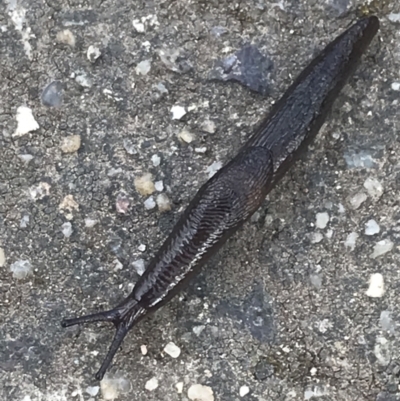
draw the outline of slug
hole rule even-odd
[[[114,309],[81,317],[62,320],[62,326],[66,327],[83,323],[103,321],[114,323],[116,333],[107,354],[95,378],[101,380],[128,331],[148,314],[160,308],[182,289],[204,264],[226,241],[260,206],[269,192],[317,134],[338,94],[354,71],[362,55],[379,29],[378,17],[372,16],[358,21],[327,46],[298,77],[279,101],[275,104],[267,117],[235,157],[202,186],[181,217],[134,287],[130,295]]]

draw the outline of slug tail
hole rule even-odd
[[[133,326],[146,315],[147,310],[138,304],[136,300],[130,299],[129,298],[117,307],[111,310],[69,319],[64,319],[61,323],[62,327],[68,327],[79,324],[98,322],[112,322],[116,328],[116,332],[107,354],[99,370],[94,377],[98,380],[102,380],[114,357],[125,337]]]

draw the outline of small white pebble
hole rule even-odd
[[[199,153],[204,154],[207,150],[207,148],[205,147],[198,147],[194,149],[196,153]]]
[[[316,233],[312,233],[310,240],[311,240],[311,243],[320,243],[323,239],[324,238],[323,234],[319,232],[314,232]]]
[[[396,91],[400,91],[400,82],[393,82],[391,85],[392,90]]]
[[[159,166],[161,162],[161,157],[156,154],[154,154],[151,158],[151,160],[153,164],[154,167],[158,167]]]
[[[92,80],[86,73],[82,72],[83,73],[79,73],[75,78],[76,83],[82,87],[85,88],[91,88],[93,84]]]
[[[193,384],[188,390],[188,397],[190,400],[197,401],[214,401],[214,397],[212,388],[211,387],[199,384]]]
[[[137,19],[134,19],[132,22],[134,29],[139,33],[143,33],[145,32],[145,28],[144,24]]]
[[[151,68],[151,60],[144,60],[140,62],[139,62],[136,67],[135,70],[137,74],[143,75],[147,75],[149,72]]]
[[[66,222],[62,224],[61,230],[62,232],[65,237],[68,238],[72,235],[73,231],[72,224],[70,222]]]
[[[162,180],[155,182],[155,187],[156,191],[161,192],[164,190],[164,185]]]
[[[391,251],[394,245],[392,241],[388,239],[384,239],[376,243],[374,247],[373,252],[370,256],[372,258],[376,258],[385,254]]]
[[[130,201],[127,195],[127,194],[122,192],[117,195],[115,204],[117,213],[122,214],[126,214],[128,211],[130,205]]]
[[[150,210],[155,208],[156,207],[156,203],[153,197],[151,196],[147,199],[146,199],[144,203],[145,209]]]
[[[33,275],[33,267],[30,261],[28,260],[19,260],[10,265],[10,270],[13,274],[13,278],[18,279],[23,279],[29,276]]]
[[[174,342],[169,342],[164,348],[164,352],[171,356],[173,358],[178,358],[181,352],[180,348],[173,343]]]
[[[180,120],[186,113],[186,112],[185,108],[181,106],[176,105],[171,108],[172,118],[174,120]]]
[[[76,41],[74,34],[68,29],[65,29],[65,30],[58,32],[56,36],[56,40],[60,43],[66,44],[67,45],[74,48]]]
[[[140,252],[144,252],[146,249],[146,245],[144,244],[140,244],[138,247],[138,249]]]
[[[214,122],[210,120],[206,120],[201,124],[201,128],[204,132],[211,133],[215,133],[216,129],[216,126]]]
[[[222,165],[222,163],[218,161],[214,162],[211,165],[207,167],[206,171],[208,174],[208,178],[210,178],[215,175],[216,172],[221,169]]]
[[[375,220],[371,219],[365,223],[365,234],[371,236],[379,233],[380,232],[380,228],[378,224]]]
[[[158,208],[160,212],[166,212],[171,210],[171,202],[167,195],[164,193],[157,195],[156,201]]]
[[[316,213],[316,227],[320,229],[325,229],[330,219],[330,217],[328,213],[326,212]]]
[[[85,226],[88,228],[92,228],[99,222],[96,219],[90,218],[85,218]]]
[[[30,154],[20,154],[19,157],[23,162],[28,163],[34,158],[34,156]]]
[[[356,241],[359,236],[358,233],[354,232],[351,232],[347,237],[344,244],[345,244],[346,247],[352,249],[350,250],[354,250],[356,245]]]
[[[73,153],[77,151],[78,151],[81,146],[81,136],[79,135],[72,135],[67,137],[63,138],[61,145],[61,149],[63,153]]]
[[[369,287],[366,293],[367,296],[375,298],[381,297],[383,296],[385,291],[384,284],[384,280],[382,274],[378,273],[377,273],[370,275],[369,283]]]
[[[29,225],[30,219],[29,215],[25,215],[21,218],[20,223],[20,228],[25,228]]]
[[[190,132],[186,129],[183,129],[182,131],[178,133],[178,139],[183,142],[188,143],[188,144],[194,141],[195,137],[195,135]]]
[[[97,395],[100,389],[100,387],[98,386],[90,386],[86,388],[85,392],[91,396],[94,397]]]
[[[148,352],[147,347],[147,346],[143,344],[143,345],[140,346],[140,349],[143,356],[147,355]]]
[[[197,325],[199,326],[194,326],[192,330],[193,330],[193,331],[196,336],[200,336],[203,331],[205,328],[205,326],[203,325]]]
[[[315,376],[317,373],[317,368],[313,367],[310,369],[310,372],[311,376]]]
[[[179,395],[180,394],[183,392],[183,388],[184,384],[183,382],[179,382],[175,384],[175,386]]]
[[[145,389],[149,391],[154,391],[158,386],[158,382],[157,378],[153,377],[153,378],[147,381],[145,385]]]
[[[382,196],[383,192],[383,187],[381,183],[375,178],[368,177],[364,183],[364,187],[367,191],[371,198],[375,201],[376,201]]]
[[[113,376],[108,374],[100,381],[100,386],[103,400],[114,400],[118,398],[121,392],[125,393],[129,392],[131,388],[130,383],[128,380],[121,376],[115,375]]]
[[[365,193],[361,192],[356,194],[349,199],[350,206],[354,209],[358,209],[361,205],[367,199],[367,195]]]
[[[248,386],[245,385],[240,387],[239,392],[240,397],[243,397],[247,395],[248,393],[249,395],[250,390]]]
[[[5,265],[5,261],[6,261],[4,249],[0,247],[0,267],[3,267]]]
[[[116,272],[123,269],[123,264],[117,259],[116,258],[113,262],[114,266],[113,271]]]
[[[87,53],[87,57],[90,62],[94,63],[101,55],[100,49],[98,47],[91,45],[88,48]]]
[[[143,176],[135,178],[134,183],[136,189],[142,196],[151,195],[155,190],[154,183],[152,182],[153,178],[152,174],[148,173],[147,173],[143,175]]]
[[[19,106],[16,113],[17,126],[16,130],[13,135],[16,137],[22,136],[32,131],[38,130],[39,126],[32,113],[32,111],[29,107],[25,106]]]
[[[387,18],[392,22],[400,22],[400,13],[391,13],[387,15]]]
[[[139,259],[133,262],[132,261],[132,266],[133,266],[139,276],[143,275],[143,274],[145,270],[145,263],[143,259]]]

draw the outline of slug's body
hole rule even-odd
[[[61,324],[65,327],[81,323],[100,321],[111,321],[116,327],[116,334],[107,356],[96,376],[100,380],[104,375],[123,339],[129,330],[148,313],[157,309],[167,302],[198,272],[200,268],[251,215],[258,209],[267,194],[317,134],[338,94],[355,69],[362,55],[379,28],[379,21],[375,16],[360,20],[326,47],[323,51],[300,75],[281,99],[273,108],[269,115],[233,160],[232,160],[203,185],[186,210],[135,286],[132,292],[119,306],[112,310],[78,318],[64,320]]]

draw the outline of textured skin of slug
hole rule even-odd
[[[184,213],[135,286],[131,294],[117,307],[111,310],[77,318],[63,320],[62,325],[66,327],[75,324],[98,321],[108,321],[115,324],[117,331],[108,353],[96,377],[101,380],[127,332],[148,313],[157,309],[170,300],[199,270],[204,264],[226,241],[259,207],[268,193],[314,138],[325,120],[338,94],[354,71],[361,57],[379,28],[379,20],[375,17],[368,17],[359,21],[328,45],[299,76],[275,106],[253,135],[235,157],[202,186]]]

